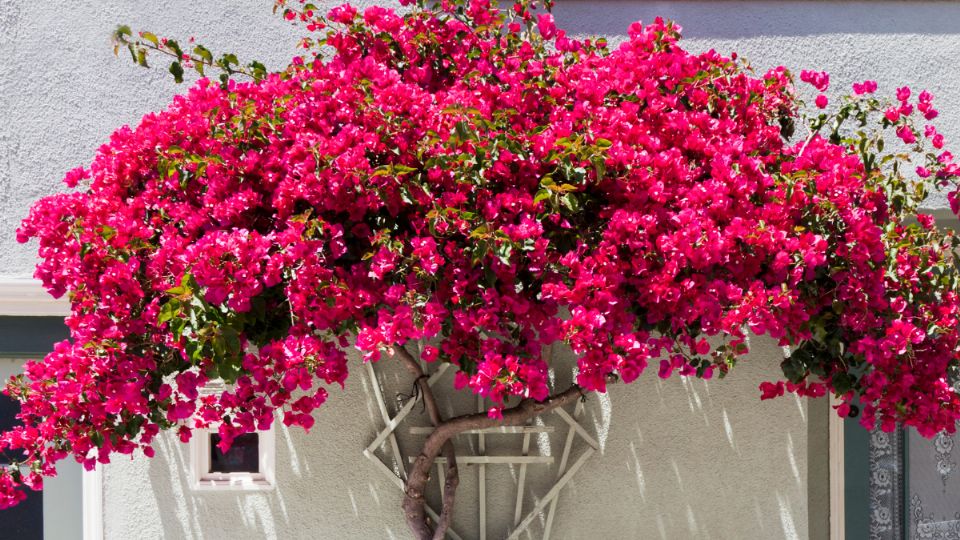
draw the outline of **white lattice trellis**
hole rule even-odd
[[[478,473],[479,495],[478,515],[480,540],[487,540],[486,483],[486,467],[494,465],[508,464],[519,466],[518,482],[512,529],[507,536],[508,540],[516,540],[541,512],[547,511],[544,527],[543,540],[549,540],[559,493],[595,451],[599,450],[599,444],[577,420],[584,409],[582,402],[578,401],[572,415],[561,408],[553,409],[568,427],[555,483],[535,504],[527,513],[523,515],[523,498],[528,466],[553,463],[553,456],[530,456],[529,450],[532,434],[554,432],[553,427],[542,425],[508,426],[463,432],[460,436],[478,436],[478,455],[457,455],[457,463],[465,465],[477,465]],[[402,491],[407,473],[405,463],[415,461],[415,456],[401,456],[395,431],[413,409],[418,400],[408,400],[394,417],[390,416],[372,363],[366,363],[367,368],[384,427],[362,453]],[[487,455],[487,436],[493,434],[515,434],[523,436],[521,456]],[[386,441],[399,469],[399,474],[390,468],[375,453]],[[580,437],[589,445],[573,464],[569,465],[575,436]],[[432,387],[449,368],[450,364],[441,364],[435,373],[429,376],[427,383]],[[444,458],[437,458],[436,463],[439,472],[437,476],[442,494],[444,483]],[[410,427],[410,434],[427,434],[433,429],[428,427]],[[464,540],[451,527],[448,531],[448,537],[457,540]],[[434,520],[438,520],[438,513],[427,504],[427,512]],[[479,397],[477,405],[479,412],[484,410],[484,402]]]

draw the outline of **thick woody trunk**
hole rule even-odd
[[[456,492],[459,482],[459,476],[454,447],[452,441],[447,441],[444,446],[444,454],[447,460],[447,465],[445,469],[445,481],[441,512],[439,521],[434,532],[434,540],[443,540],[451,524]]]
[[[398,349],[398,355],[410,372],[415,375],[434,428],[424,444],[409,473],[402,508],[409,527],[418,540],[442,540],[451,523],[456,490],[459,480],[455,454],[452,440],[454,436],[467,430],[524,424],[528,420],[571,402],[583,396],[583,391],[576,385],[542,402],[526,399],[513,408],[504,410],[502,419],[491,418],[483,413],[464,415],[445,420],[441,418],[435,399],[418,362],[405,349]],[[427,515],[425,493],[434,461],[442,452],[447,461],[443,501],[438,523],[432,524]]]
[[[426,514],[425,488],[429,480],[430,466],[437,455],[428,462],[427,470],[415,480],[408,479],[403,506],[407,522],[418,539],[425,540],[436,538],[442,540],[450,525],[456,490],[459,483],[459,477],[453,441],[448,438],[440,447],[446,459],[444,493],[442,510],[435,528],[431,526]],[[443,420],[431,388],[427,382],[427,378],[419,363],[407,350],[401,347],[396,352],[406,368],[416,377],[416,382],[434,428],[442,424]],[[419,487],[411,491],[410,485],[415,485]]]

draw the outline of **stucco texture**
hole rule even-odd
[[[602,447],[560,493],[552,539],[792,539],[821,538],[827,519],[824,501],[811,500],[808,488],[824,485],[825,448],[815,441],[823,431],[824,401],[810,403],[792,396],[759,404],[756,389],[760,381],[776,376],[779,350],[771,341],[754,339],[752,354],[726,379],[709,381],[671,379],[663,382],[651,373],[632,385],[613,385],[608,394],[589,397],[581,419]],[[189,448],[172,435],[162,436],[156,458],[118,458],[104,469],[105,537],[109,539],[154,538],[224,539],[228,538],[333,539],[410,538],[400,512],[401,492],[360,453],[382,426],[366,371],[356,368],[342,393],[338,388],[316,415],[318,421],[311,433],[280,427],[277,433],[277,489],[269,493],[192,492],[188,482]],[[507,465],[490,465],[487,470],[488,539],[503,538],[512,521],[518,469]],[[566,431],[556,414],[549,414],[541,421],[558,429],[553,435],[534,438],[530,455],[554,455],[553,465],[530,465],[524,507],[528,509],[553,485]],[[463,465],[454,527],[465,538],[478,538],[477,469]],[[388,402],[399,393],[409,393],[409,377],[385,364],[377,366]],[[488,435],[487,455],[518,455],[520,436]],[[401,452],[414,455],[418,448],[407,427],[429,425],[419,408],[399,429]],[[457,439],[460,456],[476,453],[476,441],[469,436]],[[471,403],[443,401],[447,414],[471,412]],[[522,538],[534,539],[542,537],[542,516]],[[452,380],[448,377],[438,382],[438,395],[449,395]],[[576,460],[588,446],[578,439],[571,457]],[[391,467],[390,453],[379,453]]]
[[[257,59],[278,68],[290,57],[298,37],[297,30],[271,13],[270,0],[76,0],[69,2],[29,2],[25,0],[0,0],[0,255],[3,259],[0,277],[27,277],[33,273],[35,245],[17,245],[13,232],[34,199],[63,188],[60,180],[66,171],[90,161],[96,149],[120,124],[135,124],[144,113],[161,108],[183,87],[175,85],[161,63],[147,71],[132,64],[128,57],[114,58],[109,36],[119,22],[169,36],[194,36],[215,51],[235,51],[241,59]],[[691,50],[737,51],[761,70],[781,63],[794,69],[823,69],[832,73],[833,89],[847,89],[853,81],[874,77],[886,93],[905,83],[934,92],[942,114],[939,122],[948,141],[960,141],[960,69],[956,61],[960,48],[960,4],[949,2],[823,1],[707,2],[646,2],[626,0],[560,0],[555,13],[559,24],[577,34],[602,35],[621,40],[629,22],[662,16],[674,19],[685,28],[686,46]]]
[[[561,494],[553,538],[583,539],[684,538],[825,538],[825,405],[787,398],[759,404],[756,384],[777,375],[778,348],[758,343],[751,358],[724,381],[659,381],[652,373],[630,386],[619,385],[587,403],[586,421],[603,446]],[[115,128],[163,107],[178,90],[162,67],[146,71],[112,55],[108,36],[119,22],[165,35],[194,36],[216,51],[229,50],[278,68],[290,55],[299,34],[270,12],[269,0],[74,0],[70,2],[0,1],[0,231],[1,279],[31,275],[35,246],[17,246],[13,231],[34,198],[60,190],[63,172],[87,162]],[[186,485],[186,448],[173,438],[162,438],[157,459],[120,459],[106,467],[104,484],[105,534],[108,539],[145,538],[407,538],[399,510],[399,492],[359,454],[381,424],[370,395],[371,383],[358,368],[342,393],[337,391],[317,415],[319,421],[310,435],[280,428],[277,437],[279,489],[268,493],[191,493]],[[948,140],[960,141],[960,4],[941,2],[666,2],[559,0],[557,22],[577,34],[601,34],[620,40],[629,21],[663,15],[683,24],[689,50],[739,51],[760,70],[779,64],[831,72],[835,90],[865,78],[875,78],[886,93],[905,83],[934,92],[941,112],[939,122]],[[497,538],[511,517],[513,471],[505,469],[505,476],[495,482],[490,521],[491,538]],[[475,485],[465,469],[457,527],[469,537],[475,528]],[[551,475],[531,472],[531,493],[541,493]],[[559,452],[556,435],[541,444],[556,456]],[[530,537],[540,537],[539,520]]]

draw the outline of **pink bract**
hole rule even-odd
[[[65,181],[79,190],[38,200],[18,232],[21,242],[36,238],[42,260],[35,274],[54,296],[70,295],[69,339],[10,383],[6,391],[22,403],[22,426],[0,436],[0,447],[23,452],[24,463],[42,475],[70,453],[87,467],[151,446],[160,429],[174,429],[187,441],[193,428],[219,422],[224,448],[239,434],[268,427],[279,410],[285,423],[310,428],[331,384],[343,384],[351,367],[345,351],[355,346],[367,361],[388,361],[403,344],[425,343],[424,359],[457,365],[456,385],[491,399],[494,418],[510,398],[547,398],[551,345],[566,345],[577,355],[577,383],[585,390],[604,390],[609,374],[632,382],[654,361],[661,377],[725,374],[747,350],[747,333],[766,334],[794,351],[784,363],[785,380],[761,385],[763,400],[792,392],[816,397],[831,391],[842,398],[841,415],[858,396],[865,426],[903,422],[928,435],[955,428],[960,405],[953,383],[958,362],[958,288],[945,285],[955,238],[907,221],[913,195],[887,195],[885,172],[848,142],[824,132],[793,142],[790,125],[801,122],[790,73],[783,67],[756,76],[733,57],[683,50],[677,25],[662,20],[629,26],[629,38],[612,51],[601,41],[575,41],[526,1],[507,11],[473,0],[457,18],[448,11],[335,8],[321,25],[334,56],[296,63],[259,81],[219,85],[203,78],[165,109],[114,133],[89,166],[69,172]],[[896,91],[902,105],[877,105],[871,111],[906,143],[924,144],[910,120],[909,89]],[[28,478],[10,470],[0,475],[0,507],[15,505]],[[958,174],[951,155],[943,154],[919,174],[946,185]],[[223,395],[204,395],[197,390],[216,377],[235,385]],[[830,82],[826,73],[804,72],[802,78],[823,92]],[[924,92],[916,106],[928,120],[937,115]],[[866,96],[844,100],[842,107],[870,107]],[[875,81],[855,84],[856,94],[872,94]],[[942,138],[932,127],[924,133],[942,148]]]

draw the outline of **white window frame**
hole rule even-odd
[[[275,427],[276,419],[269,429],[256,431],[258,442],[258,472],[210,472],[211,436],[218,432],[218,425],[212,425],[207,428],[195,429],[189,443],[190,466],[189,471],[190,488],[195,491],[255,491],[272,490],[276,487]],[[213,381],[201,390],[201,394],[213,394],[222,392],[227,388],[222,383]]]
[[[37,316],[55,316],[64,317],[70,315],[70,306],[66,297],[55,299],[49,295],[38,280],[10,278],[0,280],[0,316],[24,317]],[[103,540],[103,466],[99,464],[92,470],[82,470],[82,520],[83,524],[81,533],[84,540]]]
[[[99,462],[93,470],[83,470],[82,485],[83,540],[103,540],[104,536],[103,529],[103,469]]]

